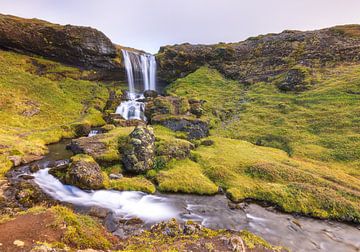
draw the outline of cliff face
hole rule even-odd
[[[12,50],[24,53],[35,54],[64,63],[87,69],[98,69],[101,73],[101,77],[113,79],[123,78],[124,73],[119,54],[119,49],[101,32],[93,28],[68,25],[63,26],[36,19],[26,19],[5,15],[0,15],[0,47],[6,49]]]
[[[338,63],[351,63],[360,61],[360,25],[348,25],[313,31],[306,32],[294,31],[285,31],[279,34],[274,34],[262,35],[250,38],[242,42],[226,44],[222,43],[214,45],[195,45],[185,44],[162,47],[157,55],[158,67],[158,76],[163,80],[169,82],[193,72],[203,65],[207,65],[220,71],[225,77],[248,83],[260,81],[267,81],[273,77],[292,70],[287,78],[291,79],[294,74],[293,68],[297,69],[301,67],[310,69],[316,67],[332,66]]]

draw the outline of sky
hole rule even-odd
[[[212,44],[220,42],[235,42],[244,40],[249,37],[269,33],[277,33],[287,29],[300,30],[313,30],[341,24],[360,24],[360,0],[219,0],[71,0],[0,0],[0,13],[14,15],[29,18],[37,18],[60,24],[69,24],[93,27],[105,33],[114,43],[139,49],[156,54],[160,46],[187,42],[194,44]]]

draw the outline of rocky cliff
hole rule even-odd
[[[115,79],[124,78],[124,73],[119,52],[120,47],[115,45],[101,32],[93,28],[69,25],[63,26],[36,19],[25,19],[13,16],[5,15],[0,15],[0,48],[21,52],[22,53],[38,55],[67,64],[87,69],[98,70],[101,78],[106,78]]]
[[[261,35],[257,37],[252,37],[242,42],[225,44],[221,43],[214,45],[197,45],[185,44],[162,47],[157,55],[159,77],[167,82],[171,82],[194,71],[203,65],[207,65],[220,71],[225,77],[248,83],[260,81],[267,81],[273,77],[284,73],[288,75],[285,79],[296,82],[300,78],[305,79],[306,75],[311,73],[311,69],[315,67],[332,66],[336,64],[358,62],[360,61],[360,25],[348,25],[313,31],[304,32],[298,31],[285,31],[279,34],[275,34]],[[291,87],[285,85],[284,89],[298,89],[295,87]]]

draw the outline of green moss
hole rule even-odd
[[[133,131],[134,127],[118,127],[102,135],[101,142],[105,143],[106,147],[106,151],[96,158],[99,163],[110,164],[112,164],[119,163],[121,159],[121,153],[119,153],[119,149],[120,145],[124,142],[126,137]]]
[[[184,78],[179,79],[167,87],[167,93],[188,98],[195,98],[207,101],[204,105],[205,115],[211,120],[212,130],[210,134],[245,140],[262,145],[281,149],[296,157],[307,158],[332,163],[342,162],[338,165],[342,167],[345,162],[351,166],[359,167],[360,153],[360,136],[357,130],[360,126],[359,114],[360,108],[359,98],[360,86],[360,65],[342,66],[332,69],[312,69],[311,77],[308,69],[298,66],[294,68],[300,68],[306,72],[306,82],[316,79],[316,85],[309,90],[301,93],[281,93],[276,86],[279,77],[275,78],[272,83],[255,83],[251,85],[244,85],[225,79],[215,70],[203,67]],[[349,168],[351,172],[360,175],[353,169]]]
[[[174,160],[169,163],[166,167],[167,170],[159,172],[155,179],[158,181],[159,186],[159,190],[167,192],[181,192],[185,193],[208,194],[214,194],[218,192],[218,188],[209,178],[204,175],[200,166],[196,163],[188,159],[183,160]]]
[[[65,225],[65,232],[62,241],[67,244],[71,247],[82,249],[90,248],[95,249],[109,249],[112,245],[111,241],[111,237],[100,224],[90,217],[85,215],[76,214],[71,210],[65,207],[59,206],[51,207],[51,211],[54,213],[56,220],[54,225],[62,227]]]
[[[359,181],[342,170],[324,163],[308,161],[289,157],[285,152],[271,148],[256,146],[248,142],[218,137],[210,137],[215,143],[211,146],[201,146],[193,152],[203,172],[214,182],[225,189],[230,198],[235,201],[241,201],[248,198],[271,202],[287,212],[296,212],[322,218],[330,218],[356,222],[360,221],[359,193],[360,185]],[[189,174],[187,179],[192,179]]]
[[[108,176],[104,175],[105,179],[106,178],[104,182],[104,186],[106,189],[110,189],[122,191],[141,191],[147,193],[155,193],[156,189],[153,183],[152,183],[148,180],[142,176],[132,177],[124,177],[120,179],[109,179]]]
[[[91,125],[100,125],[104,124],[100,110],[104,107],[109,94],[105,85],[94,82],[79,79],[77,73],[83,73],[78,69],[64,66],[58,63],[39,58],[26,56],[11,52],[0,51],[0,151],[1,167],[0,176],[6,172],[10,166],[7,157],[15,151],[26,160],[30,157],[43,155],[47,152],[46,144],[58,141],[63,137],[71,137],[75,136],[75,130],[71,125],[78,123],[87,123]],[[47,73],[42,75],[37,73],[36,66],[31,63],[35,60],[45,66]],[[61,78],[53,77],[61,74]]]
[[[246,230],[244,230],[240,232],[240,236],[244,241],[246,246],[250,249],[254,249],[257,247],[262,247],[267,249],[271,249],[273,251],[284,251],[284,248],[282,247],[276,247],[272,245],[260,237]]]
[[[77,162],[82,161],[90,163],[95,163],[97,162],[93,159],[94,158],[90,156],[85,154],[78,154],[76,155],[71,157],[71,161],[73,162]]]

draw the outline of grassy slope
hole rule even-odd
[[[0,173],[1,177],[11,165],[6,156],[17,155],[24,157],[33,155],[37,156],[46,153],[45,144],[57,141],[63,136],[72,136],[76,124],[87,122],[93,125],[100,125],[104,123],[100,112],[94,107],[103,107],[108,95],[106,87],[97,83],[77,79],[85,73],[75,68],[67,67],[51,61],[22,55],[11,52],[0,51]],[[37,68],[31,63],[33,59],[47,67],[47,73],[41,76],[36,74]],[[39,113],[30,117],[24,116],[23,112],[35,108],[41,109]]]
[[[168,87],[167,92],[171,94],[206,100],[205,107],[206,115],[212,119],[212,135],[216,145],[209,147],[201,147],[194,151],[194,155],[206,175],[217,184],[226,188],[230,196],[235,200],[250,198],[271,201],[286,211],[295,211],[319,217],[329,217],[360,222],[360,183],[359,179],[360,155],[360,128],[359,113],[360,109],[359,94],[353,94],[360,91],[360,66],[344,66],[325,72],[317,73],[317,84],[312,90],[297,94],[293,93],[280,93],[274,84],[259,83],[248,87],[225,79],[216,71],[203,67],[183,79],[179,79]],[[277,148],[267,148],[254,145],[249,142]],[[239,141],[234,139],[242,139],[250,142]]]

